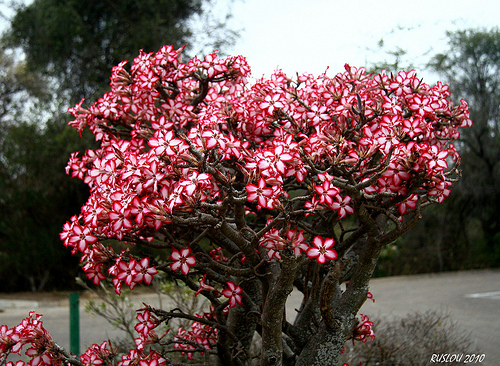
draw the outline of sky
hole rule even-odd
[[[437,82],[437,76],[425,70],[424,65],[432,55],[446,50],[446,31],[470,28],[489,28],[500,26],[500,1],[494,0],[356,0],[215,0],[213,11],[221,14],[232,13],[230,27],[241,32],[235,45],[223,52],[232,55],[240,54],[246,57],[252,69],[252,74],[256,77],[268,75],[279,67],[290,76],[305,72],[317,75],[328,69],[328,74],[333,75],[344,70],[345,63],[358,67],[394,60],[386,53],[400,48],[408,51],[401,63],[415,66],[419,76],[429,83]],[[13,14],[2,4],[1,13],[7,16]],[[0,19],[0,30],[6,25],[5,19]],[[384,48],[379,47],[380,40],[384,40]]]
[[[272,73],[276,68],[280,68],[292,77],[297,72],[307,72],[317,75],[329,68],[328,74],[333,75],[344,70],[344,63],[359,67],[391,59],[386,53],[399,47],[407,51],[407,55],[402,61],[414,64],[420,77],[436,78],[436,76],[419,70],[432,55],[446,50],[447,40],[445,32],[468,28],[489,28],[500,26],[500,2],[496,0],[454,0],[450,1],[434,0],[389,0],[385,1],[363,0],[337,1],[333,0],[237,0],[232,3],[232,26],[242,30],[236,45],[226,52],[233,55],[240,54],[246,57],[252,69],[252,74],[256,77]],[[377,46],[383,38],[384,48]]]

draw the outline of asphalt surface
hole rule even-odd
[[[483,270],[400,277],[394,277],[371,280],[370,289],[376,299],[375,303],[366,302],[360,312],[384,318],[401,317],[409,313],[419,312],[423,313],[430,310],[437,310],[450,315],[458,325],[456,332],[468,333],[475,344],[485,356],[485,360],[480,364],[491,366],[500,366],[500,270]]]
[[[403,276],[375,279],[371,281],[370,290],[376,300],[374,304],[368,300],[359,312],[372,318],[387,319],[404,316],[411,313],[437,310],[450,315],[458,325],[457,331],[469,333],[476,346],[486,355],[481,365],[492,366],[500,366],[500,270],[481,270],[409,276]],[[43,315],[44,326],[61,346],[69,349],[69,308],[67,300],[57,301],[4,299],[0,293],[0,325],[5,324],[11,327],[17,325],[31,310]],[[81,300],[80,305],[80,329],[81,353],[92,343],[97,343],[123,335],[121,331],[114,328],[100,317],[91,317],[84,310],[86,300]],[[160,299],[154,294],[144,294],[130,298],[139,308],[143,301],[157,307]],[[287,317],[291,318],[300,304],[301,297],[293,291],[287,303]],[[165,304],[170,300],[165,297],[160,300]]]

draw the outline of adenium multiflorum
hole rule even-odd
[[[356,314],[368,295],[368,284],[381,249],[404,233],[419,220],[423,208],[446,198],[456,177],[459,155],[451,142],[459,137],[459,128],[471,126],[466,102],[454,106],[447,86],[439,83],[431,87],[418,78],[415,72],[368,74],[365,69],[345,65],[345,71],[334,76],[303,74],[291,79],[278,69],[268,78],[250,79],[250,68],[242,56],[219,58],[214,54],[181,62],[181,50],[166,45],[156,53],[141,52],[129,67],[125,61],[113,68],[109,92],[88,108],[81,102],[69,110],[75,118],[70,124],[81,132],[90,128],[101,148],[71,155],[66,172],[90,185],[90,197],[79,214],[66,223],[60,238],[81,258],[84,272],[95,285],[110,277],[118,294],[124,285],[132,289],[138,284],[150,284],[159,271],[187,285],[197,295],[206,296],[211,306],[203,315],[188,314],[179,309],[168,311],[147,306],[138,313],[136,348],[121,358],[117,365],[150,365],[169,364],[168,353],[175,348],[192,358],[194,354],[211,354],[222,365],[244,365],[250,362],[250,345],[256,332],[262,337],[261,365],[334,364],[346,340],[374,338],[368,316],[356,321]],[[89,365],[111,364],[113,350],[108,343],[93,346],[74,363]],[[15,330],[5,328],[0,336],[1,352],[19,352],[19,345],[34,341]],[[192,330],[180,329],[173,339],[155,332],[159,325],[175,318],[193,319]],[[286,299],[294,287],[305,296],[292,324],[284,317]],[[59,364],[69,355],[56,356],[48,351],[34,354],[32,365]],[[128,244],[127,248],[118,252],[108,239]]]

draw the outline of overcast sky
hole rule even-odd
[[[385,1],[363,0],[337,1],[319,0],[237,0],[233,5],[233,25],[243,28],[240,38],[232,49],[228,50],[230,54],[241,54],[247,57],[254,76],[270,73],[279,67],[292,76],[297,72],[321,73],[329,66],[329,75],[343,70],[343,64],[348,63],[354,66],[361,66],[389,59],[378,46],[378,42],[383,38],[385,50],[393,50],[399,47],[408,51],[407,61],[411,61],[417,66],[424,63],[433,54],[443,51],[446,46],[445,32],[459,29],[484,27],[488,28],[500,26],[500,0],[454,0],[450,1],[432,0],[389,0]],[[419,72],[419,76],[425,77],[425,72]]]
[[[416,66],[419,76],[429,83],[435,82],[435,76],[418,69],[434,54],[443,51],[446,46],[446,31],[468,28],[489,28],[500,26],[500,1],[496,0],[348,0],[342,1],[330,0],[215,0],[220,13],[227,12],[229,3],[233,15],[231,26],[242,31],[235,46],[224,51],[232,55],[239,54],[246,56],[255,77],[269,74],[279,67],[292,77],[297,72],[323,73],[328,66],[330,75],[342,71],[345,62],[357,67],[392,59],[384,53],[399,47],[409,52],[403,62],[410,62]],[[1,6],[1,12],[5,15],[12,15],[5,6]],[[379,49],[378,42],[384,39],[384,50]],[[6,25],[6,21],[0,21],[0,29]]]

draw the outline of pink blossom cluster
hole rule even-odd
[[[174,338],[176,342],[174,346],[176,349],[183,350],[181,353],[185,355],[189,360],[193,360],[193,350],[203,348],[208,350],[213,348],[216,343],[218,330],[209,325],[194,321],[189,331],[179,326],[178,332]],[[208,313],[204,313],[202,314],[197,314],[197,318],[212,320],[213,318],[212,314]],[[200,353],[205,354],[202,350]],[[194,346],[195,343],[197,347]]]
[[[127,250],[122,250],[120,254],[116,254],[112,247],[103,245],[96,236],[91,233],[89,227],[84,227],[78,222],[78,218],[74,216],[71,221],[66,223],[63,231],[60,236],[63,241],[65,246],[73,248],[72,253],[81,252],[82,254],[81,261],[85,263],[83,269],[88,277],[96,285],[106,278],[104,274],[105,266],[108,265],[107,271],[110,276],[114,276],[113,283],[115,287],[115,291],[120,294],[123,282],[132,290],[138,283],[144,283],[148,285],[152,282],[154,276],[157,272],[156,268],[150,266],[150,259],[146,257],[141,259],[134,258],[129,254]]]
[[[9,328],[3,324],[0,328],[0,361],[10,353],[16,353],[20,355],[23,348],[26,345],[31,346],[24,352],[32,360],[27,364],[31,366],[48,365],[62,365],[62,359],[55,344],[50,335],[45,329],[41,320],[41,315],[30,312],[29,316],[23,320],[17,327]],[[25,365],[22,361],[15,364],[16,366]],[[8,365],[15,365],[9,361]]]
[[[460,157],[451,142],[459,137],[459,129],[471,125],[467,105],[463,99],[457,106],[451,101],[448,87],[440,83],[430,87],[413,72],[368,74],[365,69],[346,65],[344,71],[333,76],[303,74],[292,80],[278,69],[269,78],[251,79],[249,66],[243,56],[217,57],[216,53],[182,62],[180,50],[165,46],[155,53],[140,52],[130,65],[124,61],[112,69],[110,90],[89,107],[84,107],[83,100],[69,110],[75,118],[69,124],[81,132],[87,127],[99,142],[101,148],[71,155],[66,172],[90,185],[90,196],[80,213],[65,224],[60,237],[66,246],[82,256],[83,271],[96,284],[110,276],[118,294],[123,283],[132,289],[139,283],[150,284],[158,270],[184,281],[197,293],[208,297],[214,306],[219,306],[222,295],[227,299],[226,310],[245,303],[244,283],[247,276],[256,274],[267,263],[278,263],[286,256],[323,265],[337,259],[341,245],[355,222],[366,228],[366,217],[379,212],[397,225],[424,205],[441,201],[449,195],[452,182],[450,175]],[[148,311],[139,315],[137,348],[123,358],[121,365],[135,364],[146,365],[161,364],[163,359],[155,353],[147,354],[145,346],[158,340],[153,329],[158,323]],[[192,354],[194,342],[202,347],[212,347],[218,335],[214,328],[201,321],[189,331],[179,330],[177,347]],[[106,239],[119,240],[128,244],[163,249],[169,253],[154,259],[139,256],[127,249],[117,253]],[[106,344],[85,353],[86,360],[104,357],[108,349]],[[369,319],[363,319],[356,338],[372,337]],[[2,329],[3,345],[16,338],[20,332]],[[39,355],[36,348],[32,353],[35,364],[45,364],[47,351]],[[203,240],[209,236],[213,248],[203,248]],[[343,235],[338,237],[333,227],[338,224]],[[190,277],[200,278],[198,286]],[[218,322],[225,317],[218,312]]]
[[[138,313],[137,318],[137,323],[134,329],[139,333],[139,337],[135,339],[136,346],[138,351],[143,351],[146,345],[153,344],[157,342],[159,338],[154,329],[161,323],[149,310],[145,309],[142,313]]]
[[[103,341],[100,345],[94,344],[89,347],[80,357],[80,361],[86,366],[97,366],[110,364],[114,357],[116,356],[117,352],[116,350],[112,349],[111,345],[109,341]]]
[[[360,313],[361,318],[360,322],[356,328],[353,333],[353,342],[356,340],[361,341],[365,343],[369,337],[373,343],[375,336],[373,329],[373,322],[370,321],[368,316],[361,314]]]
[[[293,250],[294,255],[298,257],[304,252],[308,251],[309,247],[305,240],[304,234],[302,230],[287,230],[285,235],[280,234],[279,229],[273,228],[265,233],[260,240],[260,246],[266,248],[269,259],[274,259],[281,260],[281,250],[287,247]]]
[[[42,315],[37,314],[30,312],[28,317],[22,320],[20,324],[10,329],[4,325],[0,326],[0,363],[3,364],[10,353],[14,353],[21,355],[24,347],[28,346],[24,353],[31,360],[26,364],[30,366],[57,365],[65,365],[67,360],[73,357],[56,344],[48,332],[43,326]],[[82,361],[85,365],[98,365],[103,363],[98,361],[98,357],[104,357],[106,345],[104,343],[100,348],[96,345],[92,346],[93,351],[88,351],[81,357]],[[22,366],[26,365],[24,361],[10,362],[4,364],[10,366]],[[110,351],[108,350],[108,357]]]
[[[92,193],[80,216],[64,229],[63,237],[74,249],[84,253],[92,249],[100,237],[123,239],[128,235],[141,235],[147,240],[152,240],[151,232],[171,223],[174,212],[189,211],[205,202],[220,206],[221,191],[233,177],[214,169],[199,169],[203,159],[228,160],[244,176],[245,190],[241,193],[248,201],[250,209],[281,210],[289,194],[283,185],[292,178],[309,189],[311,198],[303,203],[308,215],[323,209],[336,211],[341,219],[354,213],[351,190],[347,189],[344,175],[348,174],[365,197],[390,197],[402,215],[416,206],[419,192],[409,193],[418,181],[419,187],[440,202],[449,194],[451,182],[444,177],[450,160],[456,160],[458,155],[449,141],[459,137],[458,128],[470,125],[465,101],[455,107],[449,99],[448,87],[439,83],[432,88],[417,78],[415,72],[400,72],[397,76],[367,75],[364,69],[347,66],[345,72],[334,77],[303,75],[294,82],[279,71],[268,78],[248,84],[249,68],[242,56],[218,59],[214,53],[201,60],[195,57],[185,64],[180,61],[180,51],[167,46],[156,53],[141,53],[127,72],[123,63],[113,69],[111,90],[88,109],[82,107],[82,102],[70,110],[76,119],[70,123],[81,131],[87,126],[102,143],[101,150],[87,151],[82,158],[72,154],[67,170],[90,185]],[[203,103],[197,101],[201,75],[206,79]],[[98,282],[102,268],[96,264],[87,266]],[[373,168],[374,163],[385,168],[382,175]]]
[[[116,364],[120,366],[138,365],[143,366],[158,366],[166,363],[165,359],[155,351],[143,352],[144,348],[142,343],[138,342],[139,346],[120,358],[122,359],[115,364],[114,360],[117,355],[117,350],[113,349],[109,341],[105,341],[100,345],[94,344],[87,349],[79,358],[70,354],[54,342],[49,333],[43,326],[40,315],[30,312],[29,316],[22,321],[17,327],[9,328],[4,325],[0,327],[0,363],[4,362],[7,356],[11,353],[21,355],[24,345],[29,346],[23,353],[31,359],[27,364],[23,361],[14,362],[10,361],[5,363],[6,366],[26,366],[61,365],[73,364],[85,366],[94,366]],[[153,328],[160,323],[146,310],[143,314],[139,314],[137,318],[139,322],[136,328],[142,338],[152,337],[154,333]]]
[[[32,359],[28,362],[28,366],[58,365],[65,365],[69,359],[74,363],[78,362],[76,356],[71,355],[55,343],[49,333],[43,326],[40,315],[31,312],[17,327],[9,328],[5,325],[0,326],[0,363],[5,360],[10,353],[16,353],[20,356],[24,346],[29,345],[24,354]],[[166,360],[158,353],[151,349],[146,353],[146,346],[156,344],[163,338],[156,335],[155,328],[162,323],[151,312],[148,307],[136,315],[137,322],[135,328],[139,336],[135,339],[136,347],[127,354],[122,356],[121,360],[116,365],[121,366],[134,365],[147,366],[155,366],[165,364]],[[189,359],[193,359],[193,343],[183,343],[182,339],[198,344],[209,350],[216,343],[217,329],[209,325],[194,321],[189,331],[179,327],[178,333],[174,338],[175,348],[184,350]],[[109,341],[105,341],[101,345],[93,344],[79,357],[81,365],[94,366],[114,364],[113,360],[117,355],[117,351],[112,348]],[[241,303],[242,299],[241,295],[242,289],[230,280],[221,294],[229,299],[229,308]],[[213,310],[208,313],[204,313],[196,316],[201,319],[213,320]],[[24,361],[6,362],[6,366],[26,366]],[[205,285],[204,290],[216,290]]]

